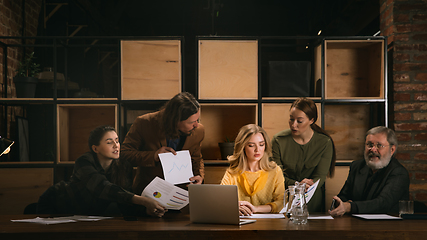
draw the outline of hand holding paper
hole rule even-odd
[[[172,209],[179,210],[186,206],[189,202],[188,191],[182,189],[158,177],[154,178],[148,186],[144,189],[141,195],[155,200],[168,209]]]
[[[158,155],[160,159],[162,166],[165,179],[168,182],[174,184],[188,183],[190,178],[194,176],[192,169],[191,157],[188,150],[177,151],[175,156],[173,153],[162,153]]]
[[[310,201],[314,194],[316,190],[320,180],[321,179],[317,180],[314,184],[310,186],[306,192],[305,196],[306,198],[306,202],[308,203]]]

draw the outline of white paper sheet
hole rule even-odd
[[[319,183],[320,179],[316,181],[313,185],[309,187],[305,194],[306,202],[307,204],[310,201],[316,190]]]
[[[184,150],[182,151],[176,151],[177,155],[173,155],[172,153],[163,153],[159,154],[160,161],[162,165],[164,176],[166,181],[170,183],[175,184],[188,183],[190,178],[194,176],[192,169],[191,157],[188,150]]]
[[[309,214],[308,219],[314,220],[319,219],[335,219],[331,216],[326,216],[328,215],[324,216],[321,216],[317,215],[319,216],[314,215],[310,215]]]
[[[68,223],[80,221],[97,221],[105,219],[109,219],[113,217],[92,216],[75,215],[73,216],[62,217],[46,218],[42,218],[38,217],[31,219],[30,219],[10,220],[13,222],[18,222],[35,223],[49,225],[51,224]]]
[[[285,218],[285,216],[284,215],[279,213],[280,214],[253,214],[250,216],[240,216],[240,218],[261,218],[272,219]]]
[[[354,214],[351,216],[358,217],[363,219],[372,220],[401,220],[402,218],[385,214]]]
[[[189,202],[188,191],[175,186],[172,184],[158,177],[156,177],[143,191],[141,195],[155,200],[159,202],[160,204],[168,209],[172,209],[179,210],[186,206]]]

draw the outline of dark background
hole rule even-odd
[[[170,36],[183,37],[183,52],[184,90],[196,95],[197,69],[197,36],[306,36],[310,37],[318,35],[319,30],[322,30],[321,36],[371,36],[379,32],[379,1],[371,0],[307,0],[303,1],[287,0],[248,0],[244,1],[232,0],[160,0],[152,1],[134,0],[46,0],[43,4],[39,20],[38,36],[69,36],[82,37],[115,36],[131,37]],[[113,66],[120,57],[117,40],[100,40],[89,50],[84,50],[88,47],[57,48],[57,61],[53,60],[52,48],[34,49],[42,68],[53,67],[54,62],[57,62],[57,71],[65,74],[67,79],[79,84],[80,89],[84,88],[102,97],[118,97],[118,91],[113,90],[119,78],[120,64]],[[267,48],[263,49],[262,74],[261,78],[265,78],[268,61],[311,61],[312,51],[295,51],[296,44],[303,44],[299,48],[311,43],[304,41],[290,41],[278,42],[282,44],[293,45],[294,49],[277,49]],[[75,44],[89,45],[93,43],[93,38],[78,42],[72,41],[59,43],[65,46]],[[66,96],[58,91],[58,97],[72,97],[76,92],[68,91]],[[64,4],[55,11],[59,2]],[[51,16],[45,23],[44,18]],[[264,91],[267,87],[263,89],[263,95],[268,94]],[[53,43],[44,40],[48,45]],[[104,47],[110,44],[114,47]]]

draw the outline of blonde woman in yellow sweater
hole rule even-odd
[[[274,162],[268,160],[271,155],[271,143],[265,130],[254,124],[248,124],[241,128],[235,140],[234,154],[228,157],[230,164],[221,182],[222,185],[236,185],[238,188],[240,215],[251,215],[254,213],[277,213],[283,208],[284,194],[284,179],[281,168]]]

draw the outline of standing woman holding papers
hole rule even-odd
[[[66,214],[89,215],[132,215],[139,210],[138,206],[144,206],[147,214],[154,216],[161,217],[165,214],[166,209],[153,199],[133,194],[131,191],[132,179],[132,169],[127,162],[119,160],[120,150],[120,145],[115,129],[109,126],[100,126],[91,131],[88,142],[90,151],[82,155],[76,160],[70,182],[61,182],[51,187],[40,197],[37,208],[37,213],[42,214]]]
[[[285,179],[285,184],[286,188],[296,182],[305,183],[307,188],[311,186],[318,180],[320,180],[316,190],[308,205],[308,212],[324,212],[324,199],[323,192],[326,176],[333,176],[336,157],[334,144],[332,138],[321,128],[316,123],[318,116],[317,108],[315,104],[312,100],[305,98],[298,98],[292,105],[290,109],[289,129],[279,132],[273,137],[272,144],[272,153],[273,159],[278,165],[282,166]]]
[[[270,141],[265,130],[254,124],[248,124],[241,128],[235,140],[234,154],[228,157],[230,164],[221,182],[221,185],[236,185],[238,189],[240,215],[250,215],[254,213],[278,213],[283,208],[284,194],[284,179],[281,168],[275,162],[269,161],[269,155],[271,155],[271,150]]]

